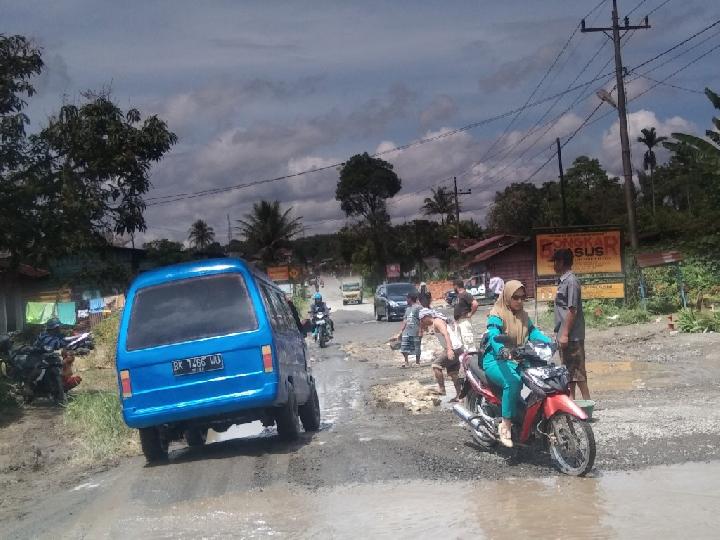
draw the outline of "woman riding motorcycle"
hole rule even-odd
[[[513,447],[511,434],[512,420],[516,415],[521,398],[522,383],[517,363],[509,359],[509,352],[512,348],[523,345],[529,340],[551,343],[553,341],[536,328],[522,306],[526,296],[525,288],[520,281],[513,280],[506,283],[488,316],[487,325],[487,347],[483,359],[483,368],[488,379],[496,386],[502,388],[502,422],[499,428],[500,442],[507,447]],[[515,342],[506,346],[497,342],[494,338],[501,335],[508,335]]]

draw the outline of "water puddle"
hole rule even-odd
[[[618,361],[592,361],[587,363],[588,379],[591,383],[592,389],[598,391],[624,391],[651,387],[653,388],[670,386],[677,377],[677,373],[662,365],[634,360],[620,360]]]
[[[271,536],[298,538],[390,538],[394,540],[422,538],[489,538],[502,540],[527,537],[548,538],[716,538],[716,516],[720,501],[720,462],[657,467],[637,472],[607,474],[597,478],[571,478],[562,476],[534,479],[441,483],[414,481],[353,485],[313,491],[292,489],[283,483],[253,492],[194,502],[189,508],[174,507],[172,522],[163,515],[143,517],[144,526],[164,524],[184,534],[192,533],[193,527],[206,525],[197,531],[207,538],[223,537],[230,532],[236,537],[255,538]]]

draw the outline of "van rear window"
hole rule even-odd
[[[222,274],[212,276],[193,278],[140,289],[134,299],[128,331],[126,347],[129,351],[253,330],[258,326],[252,302],[249,296],[243,276],[239,274]]]

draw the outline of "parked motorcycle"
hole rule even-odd
[[[4,361],[6,374],[17,386],[26,403],[30,403],[37,397],[49,397],[57,404],[65,404],[67,392],[81,382],[81,377],[72,373],[72,366],[76,354],[87,354],[92,347],[92,334],[86,333],[61,339],[56,346],[43,346],[40,338],[34,345],[14,345],[10,336],[0,336],[0,357]]]
[[[313,316],[314,333],[313,333],[315,341],[318,342],[319,346],[322,348],[326,347],[329,339],[328,321],[324,312],[316,312]]]
[[[562,473],[574,476],[583,476],[592,469],[596,453],[596,446],[593,431],[586,414],[569,396],[567,369],[563,366],[557,366],[550,361],[555,347],[540,343],[529,343],[511,350],[510,358],[519,363],[522,381],[530,392],[523,401],[525,408],[522,423],[513,423],[512,437],[516,444],[526,445],[533,439],[544,441],[547,445],[553,463]],[[464,353],[461,358],[466,374],[465,391],[466,397],[465,406],[457,403],[453,408],[455,413],[469,425],[473,439],[479,445],[485,448],[493,448],[499,441],[498,427],[501,421],[501,389],[494,387],[487,378],[481,366],[478,353]],[[498,336],[496,340],[508,342],[507,336]]]

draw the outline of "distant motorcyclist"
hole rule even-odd
[[[315,315],[318,313],[323,313],[327,320],[330,332],[329,333],[331,338],[334,331],[334,324],[332,320],[329,316],[330,309],[324,301],[320,293],[316,293],[313,297],[313,303],[311,304],[309,312],[310,312],[313,323],[313,333],[315,330]]]

